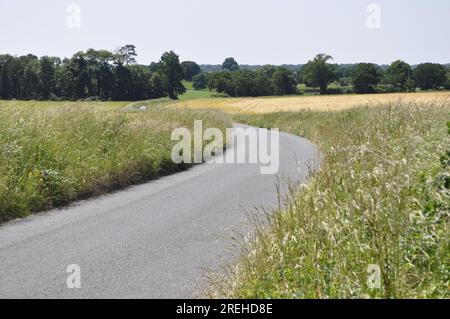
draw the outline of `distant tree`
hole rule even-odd
[[[286,95],[293,94],[297,92],[297,84],[294,73],[290,71],[284,67],[279,67],[272,73],[272,80],[275,90],[275,95]]]
[[[161,69],[161,65],[160,62],[151,62],[150,67],[149,65],[150,71],[154,73],[159,71]]]
[[[128,44],[122,47],[118,50],[117,55],[118,63],[127,65],[136,63],[136,58],[137,54],[136,51],[136,47],[133,45]]]
[[[185,61],[181,63],[182,70],[183,68],[184,79],[188,81],[192,81],[193,77],[201,72],[201,68],[200,67],[197,63],[190,61]]]
[[[434,89],[445,86],[447,82],[447,73],[445,68],[441,64],[429,63],[425,63],[423,64],[419,64],[416,68],[413,73],[414,75],[414,79],[418,87],[424,90]]]
[[[115,100],[130,100],[131,92],[132,79],[132,75],[131,71],[129,67],[125,65],[120,64],[115,67],[114,72],[114,89],[112,93],[112,98]]]
[[[336,76],[338,79],[345,78],[350,78],[352,73],[354,70],[356,66],[355,64],[334,64]]]
[[[183,94],[186,90],[182,83],[183,75],[183,71],[180,64],[179,60],[179,56],[172,51],[163,53],[160,61],[161,67],[160,71],[163,77],[168,96],[172,99],[177,99],[178,94]]]
[[[86,56],[88,63],[90,76],[91,78],[90,92],[89,96],[97,96],[101,99],[106,100],[112,98],[115,83],[114,70],[114,66],[115,56],[111,52],[104,50],[96,50],[90,49],[86,52]],[[122,63],[118,65],[122,67]]]
[[[131,80],[129,92],[129,100],[140,100],[149,99],[152,97],[151,86],[149,85],[152,75],[148,67],[143,65],[139,65],[135,64],[136,65],[131,65],[127,66],[130,71],[131,75]]]
[[[233,72],[226,71],[213,73],[208,76],[208,85],[209,89],[216,89],[218,92],[225,93],[231,96],[255,96],[282,95],[293,94],[297,92],[295,77],[293,72],[284,67],[265,66],[254,71],[243,69]]]
[[[152,75],[149,82],[151,90],[151,98],[157,98],[165,96],[165,92],[164,81],[163,77],[160,73],[156,72],[152,74]]]
[[[369,63],[359,63],[354,70],[351,77],[355,92],[358,93],[369,93],[374,92],[374,86],[378,84],[380,80],[380,72],[376,65]]]
[[[54,61],[50,58],[46,56],[41,58],[39,62],[40,62],[39,82],[41,99],[42,98],[46,100],[49,99],[54,90],[55,84],[54,82],[55,78],[55,68]]]
[[[301,67],[301,68],[297,70],[295,74],[297,83],[305,84],[303,83],[305,83],[304,74],[304,67]]]
[[[257,91],[254,82],[255,79],[254,72],[249,70],[240,70],[232,74],[232,82],[234,89],[234,96],[257,96]]]
[[[303,72],[304,76],[304,80],[307,85],[313,87],[320,87],[320,94],[325,94],[327,90],[328,84],[334,81],[336,77],[333,66],[327,62],[333,59],[331,56],[323,54],[319,54],[313,60],[308,62],[304,67]]]
[[[33,55],[20,56],[0,55],[0,98],[7,99],[81,99],[92,97],[104,100],[141,100],[156,97],[160,97],[167,93],[170,73],[163,70],[161,63],[156,64],[159,72],[152,72],[150,66],[140,65],[133,62],[134,52],[134,46],[129,45],[126,49],[122,50],[123,56],[104,50],[98,50],[90,49],[85,52],[78,52],[71,57],[63,60],[53,57],[45,57],[39,58]]]
[[[267,72],[271,72],[269,68],[264,69],[264,68],[254,72],[254,78],[253,83],[254,87],[253,92],[254,92],[254,96],[262,96],[275,95],[275,86],[274,82]]]
[[[37,58],[35,59],[29,59],[26,63],[25,60],[24,71],[22,76],[21,85],[21,94],[20,98],[27,99],[38,99],[42,98],[46,99],[47,98],[41,90],[40,83],[40,78],[42,74],[40,66],[40,63]]]
[[[272,65],[264,65],[264,66],[256,70],[254,75],[255,79],[254,82],[256,95],[261,96],[275,95],[278,87],[280,83],[279,78],[279,73],[276,80],[274,80],[274,74],[277,72],[278,68]]]
[[[211,74],[208,78],[208,87],[210,90],[215,89],[220,93],[225,93],[231,96],[235,96],[235,85],[234,81],[233,74],[229,72],[218,72]]]
[[[257,72],[257,73],[269,78],[272,78],[274,73],[277,71],[277,67],[273,65],[265,65],[255,71]]]
[[[448,89],[450,89],[450,70],[448,70],[447,73],[447,80],[445,88]]]
[[[70,92],[73,99],[80,99],[88,97],[89,87],[91,83],[91,78],[90,80],[88,65],[85,54],[82,52],[78,52],[70,59],[68,63],[68,67],[70,87]]]
[[[9,85],[8,74],[8,65],[13,58],[11,55],[0,55],[0,98],[4,99],[8,99],[10,95]]]
[[[397,60],[390,65],[386,70],[386,83],[392,85],[397,89],[403,91],[411,90],[414,85],[411,81],[412,81],[412,70],[409,64],[401,60]]]
[[[193,87],[195,90],[199,90],[206,89],[207,87],[208,82],[207,75],[203,72],[193,76]]]
[[[233,57],[228,57],[230,58],[226,58],[222,65],[222,70],[236,71],[239,70],[239,66],[238,64]]]

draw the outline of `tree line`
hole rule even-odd
[[[432,63],[424,63],[413,67],[400,59],[383,68],[375,64],[369,63],[362,63],[340,67],[329,63],[332,59],[330,55],[319,54],[298,71],[298,78],[300,82],[312,87],[319,87],[322,94],[327,93],[328,84],[336,82],[342,86],[353,86],[354,93],[375,93],[377,85],[384,85],[389,92],[412,92],[419,88],[422,90],[427,90],[449,88],[450,80],[450,74],[446,67],[440,64]]]
[[[221,71],[209,73],[199,71],[192,76],[193,86],[196,90],[204,89],[215,90],[220,93],[224,93],[230,96],[258,96],[281,95],[297,94],[297,82],[295,77],[295,73],[283,66],[278,66],[268,65],[260,67],[255,70],[245,69],[240,69],[239,65],[233,57],[225,59],[222,65]]]
[[[110,100],[128,100],[132,101],[156,98],[167,96],[174,98],[186,91],[181,82],[184,74],[177,55],[173,52],[165,52],[159,62],[147,66],[136,63],[136,48],[132,45],[126,45],[114,52],[90,49],[85,52],[78,52],[70,58],[63,59],[45,56],[40,58],[31,54],[23,56],[0,55],[0,99],[29,99],[52,100],[66,99],[71,100],[89,99]]]
[[[45,56],[40,58],[31,54],[23,56],[0,55],[0,98],[5,99],[75,100],[86,99],[111,100],[127,100],[132,101],[159,98],[168,96],[173,99],[186,91],[181,80],[192,81],[195,90],[208,89],[231,96],[261,96],[299,94],[298,84],[304,84],[311,93],[327,94],[332,93],[370,93],[379,92],[382,86],[382,92],[411,92],[419,88],[423,90],[450,88],[450,72],[444,65],[427,63],[411,66],[404,61],[398,60],[387,66],[380,66],[369,63],[339,65],[331,63],[332,57],[325,54],[320,54],[306,64],[297,66],[290,65],[282,66],[265,65],[252,68],[248,66],[241,67],[233,57],[226,58],[219,71],[209,72],[202,71],[202,67],[193,61],[185,61],[180,63],[179,56],[172,51],[164,53],[159,61],[146,65],[136,64],[136,49],[134,45],[125,45],[114,52],[90,49],[85,52],[78,52],[71,57],[63,59]],[[335,84],[333,88],[329,88],[331,83]]]
[[[398,60],[387,66],[382,67],[371,63],[366,63],[339,65],[331,63],[332,57],[325,54],[320,54],[306,64],[298,67],[297,71],[283,67],[266,66],[258,67],[253,71],[249,70],[248,66],[244,69],[240,69],[238,63],[232,58],[227,58],[222,65],[222,70],[210,73],[202,74],[193,77],[194,88],[205,88],[214,89],[232,96],[247,96],[280,95],[299,93],[296,88],[296,84],[303,84],[309,88],[313,88],[310,92],[317,92],[321,94],[336,93],[365,93],[388,92],[413,92],[418,88],[422,90],[450,89],[450,73],[449,68],[443,65],[434,63],[425,63],[415,66],[411,66],[402,60]],[[331,83],[335,84],[334,89],[328,89]]]

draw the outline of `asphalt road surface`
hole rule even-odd
[[[222,264],[233,261],[232,236],[246,232],[246,215],[256,207],[273,207],[278,206],[277,183],[285,193],[285,181],[289,178],[305,180],[317,151],[316,147],[307,140],[288,134],[280,133],[280,169],[278,175],[261,175],[260,164],[223,164],[211,163],[199,165],[187,171],[169,176],[94,199],[78,202],[64,209],[60,209],[11,222],[0,226],[0,298],[192,298],[198,296],[207,286],[206,269],[220,270]],[[69,286],[76,286],[78,282],[67,270],[68,265],[79,265],[81,288],[68,289],[67,280],[70,275]],[[239,145],[227,152],[235,152]]]

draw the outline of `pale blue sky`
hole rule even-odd
[[[234,56],[241,64],[261,64],[304,63],[320,51],[330,54],[340,63],[367,61],[377,63],[388,63],[400,58],[412,64],[423,62],[450,63],[450,0],[242,0],[68,0],[0,0],[0,53],[22,54],[31,53],[38,55],[71,56],[74,52],[91,48],[111,50],[121,45],[131,43],[137,46],[139,62],[147,64],[158,59],[164,50],[175,50],[182,60],[192,60],[202,63],[220,64],[226,56]],[[77,3],[81,9],[81,29],[71,29],[66,26],[68,15],[66,11],[68,4]],[[369,15],[366,11],[369,4],[377,4],[381,9],[381,29],[369,29],[366,22]]]

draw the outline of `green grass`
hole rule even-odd
[[[197,99],[208,98],[214,98],[215,91],[203,90],[199,90],[187,89],[185,93],[181,95],[178,96],[178,100],[171,100],[171,99],[167,97],[157,99],[153,99],[134,103],[137,104],[151,106],[158,106],[165,105],[179,101],[185,101]]]
[[[187,90],[184,94],[179,96],[179,100],[182,101],[190,100],[195,99],[208,98],[212,98],[215,92],[214,91],[204,90]]]
[[[193,86],[193,82],[188,82],[190,81],[183,80],[182,83],[187,90],[194,90]]]
[[[256,126],[276,128],[310,138],[319,145],[322,153],[322,164],[320,169],[312,175],[307,185],[295,185],[282,208],[269,212],[256,212],[252,219],[254,232],[240,241],[238,264],[229,267],[224,273],[213,276],[212,296],[241,298],[449,298],[450,258],[449,235],[450,193],[450,140],[445,123],[450,120],[450,108],[448,103],[444,105],[385,105],[356,108],[339,112],[303,112],[237,116],[234,120]],[[371,290],[367,284],[368,275],[367,270],[371,263],[381,268],[381,288]]]
[[[216,92],[215,90],[211,91],[207,89],[201,90],[195,90],[193,87],[193,82],[185,81],[181,81],[186,89],[186,92],[178,97],[180,101],[184,101],[188,100],[206,98],[212,98]]]
[[[0,101],[0,152],[2,160],[0,164],[0,222],[56,207],[61,206],[78,199],[100,194],[186,168],[186,165],[175,165],[171,159],[172,142],[170,138],[173,129],[177,127],[186,127],[192,129],[194,120],[203,119],[205,127],[216,127],[224,130],[231,125],[228,119],[221,113],[213,111],[173,110],[160,106],[168,101],[160,100],[147,103],[147,110],[138,110],[135,106],[129,106],[124,102],[38,102]]]

